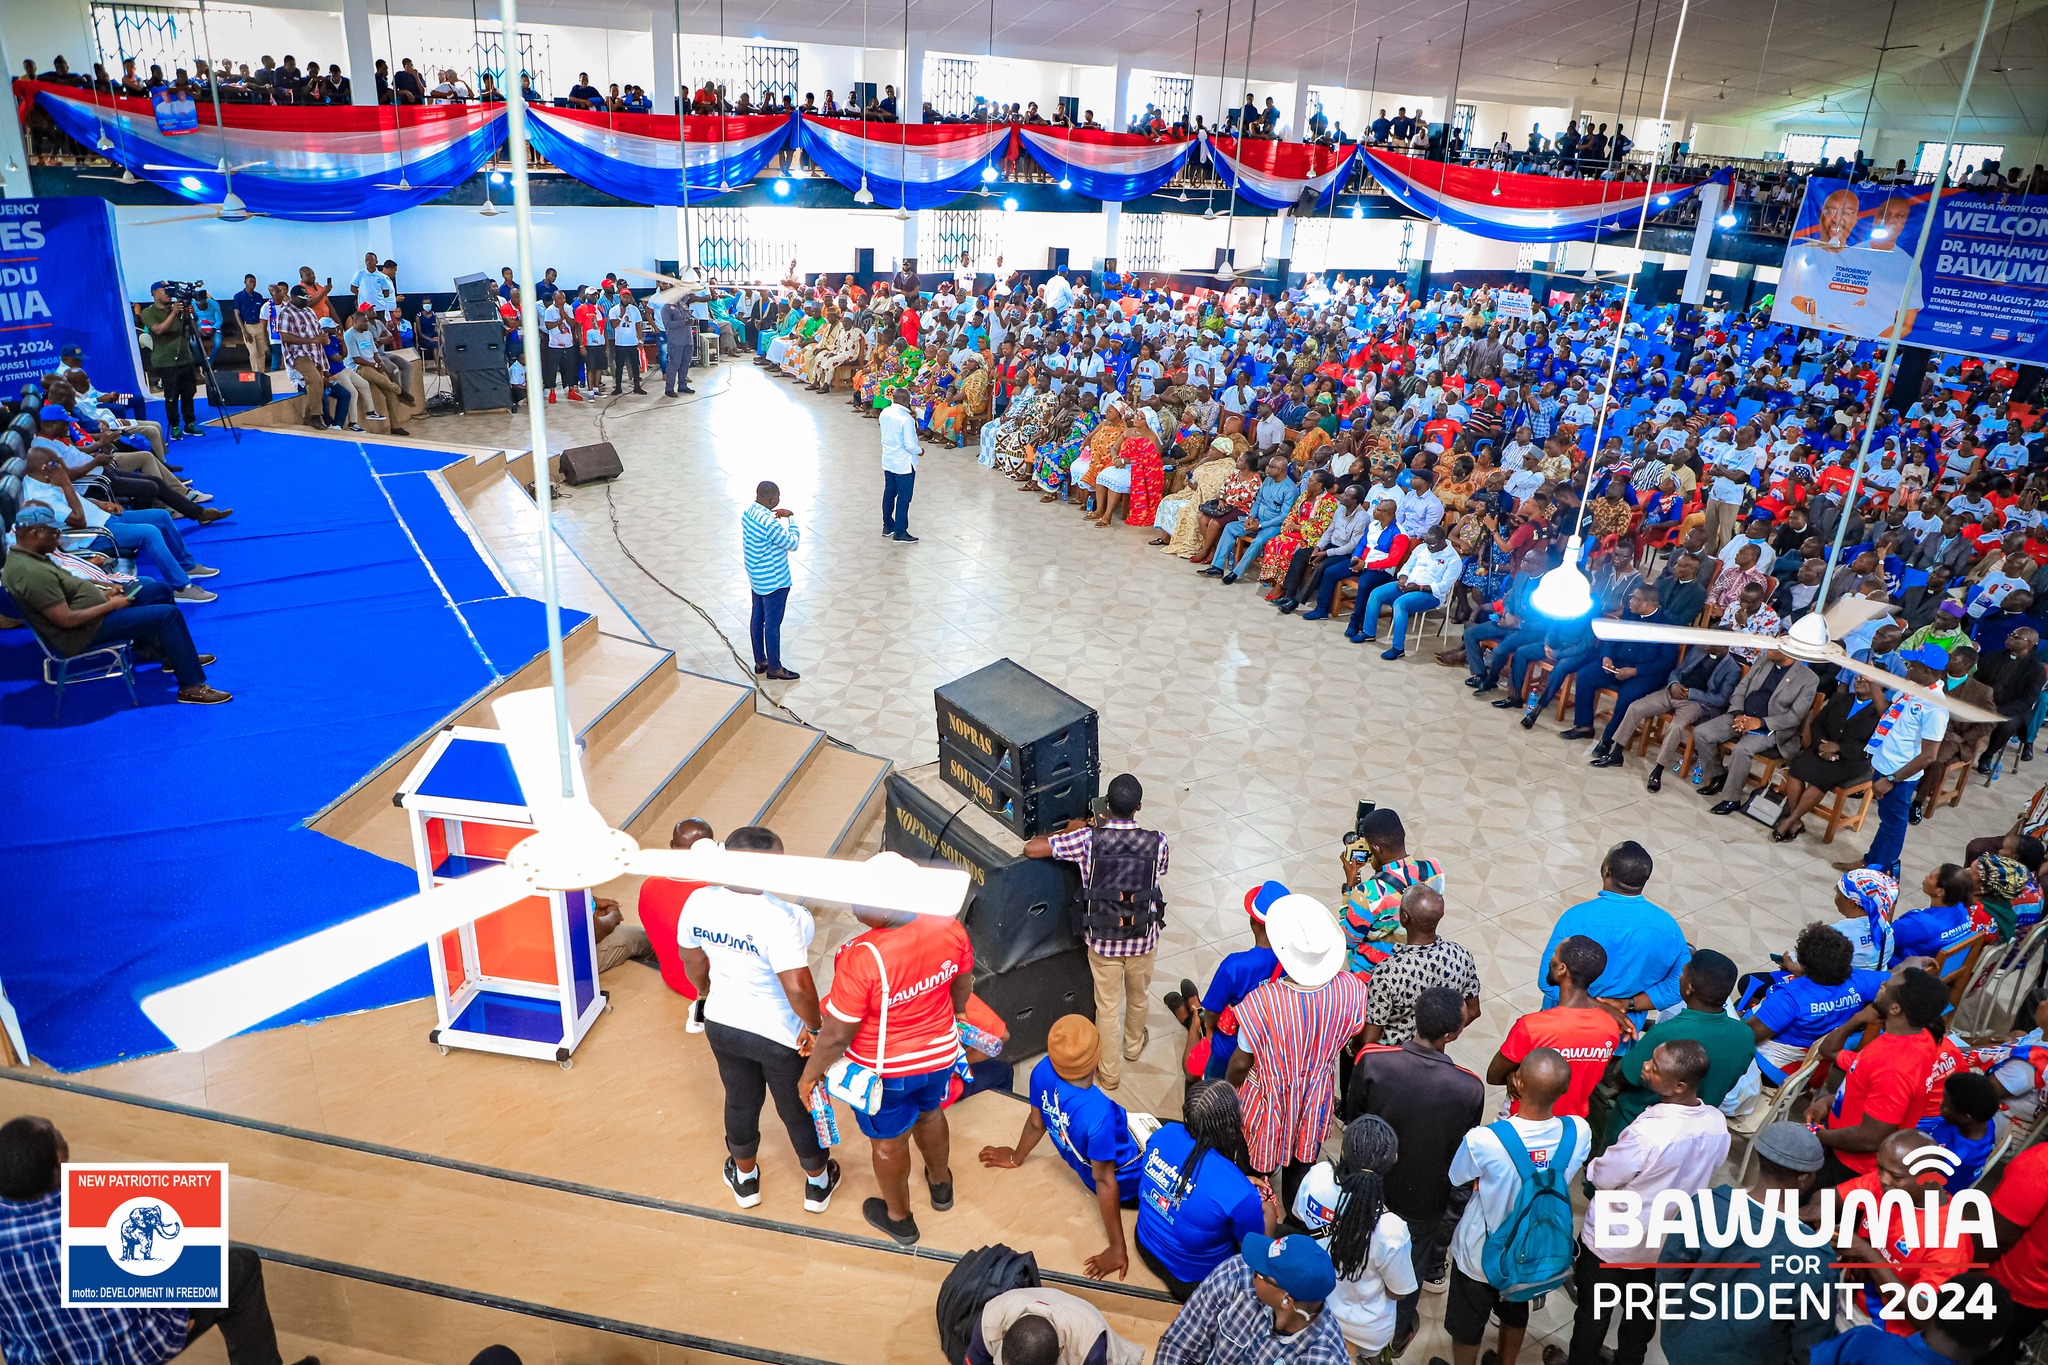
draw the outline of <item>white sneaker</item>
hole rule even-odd
[[[212,494],[189,489],[187,496],[192,502],[202,505],[212,502],[214,498]]]
[[[828,1157],[825,1183],[821,1185],[808,1177],[804,1183],[804,1208],[808,1213],[821,1214],[828,1210],[833,1196],[840,1184],[842,1176],[840,1165],[836,1160]]]
[[[704,1003],[701,998],[691,1002],[686,1019],[686,1033],[700,1034],[705,1032]]]
[[[203,603],[217,600],[217,594],[201,588],[195,584],[189,584],[175,592],[175,598],[182,601]]]
[[[738,1205],[742,1209],[755,1207],[761,1203],[759,1169],[749,1175],[739,1172],[735,1160],[728,1156],[722,1174]]]
[[[363,419],[367,421],[383,421],[387,420],[383,415],[372,412],[362,414]]]

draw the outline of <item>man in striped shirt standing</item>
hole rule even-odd
[[[742,514],[742,529],[745,565],[752,595],[750,633],[756,674],[778,681],[794,681],[801,675],[782,666],[780,654],[780,630],[792,584],[788,560],[799,544],[800,534],[789,509],[779,508],[779,487],[765,480],[757,486],[756,499]]]

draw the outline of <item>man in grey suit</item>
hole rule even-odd
[[[1698,723],[1692,730],[1704,780],[1698,792],[1703,797],[1717,796],[1732,783],[1733,796],[1714,805],[1712,814],[1729,815],[1742,807],[1750,765],[1757,754],[1774,749],[1787,760],[1800,750],[1802,727],[1817,693],[1818,677],[1810,668],[1779,649],[1769,649],[1731,693],[1725,714]],[[1725,764],[1719,753],[1719,744],[1733,739],[1734,746]]]
[[[1952,513],[1945,517],[1939,529],[1926,532],[1918,541],[1910,546],[1902,557],[1909,567],[1931,571],[1937,567],[1949,569],[1951,576],[1962,574],[1976,556],[1977,547],[1960,532],[1967,521],[1962,515]]]

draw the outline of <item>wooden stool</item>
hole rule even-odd
[[[1872,782],[1867,779],[1846,787],[1834,789],[1814,807],[1813,813],[1821,816],[1827,821],[1823,843],[1831,843],[1839,830],[1846,828],[1852,832],[1860,832],[1867,816],[1874,803],[1874,790]],[[1851,800],[1858,802],[1852,812],[1848,807]]]

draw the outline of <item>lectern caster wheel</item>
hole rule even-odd
[[[449,1055],[450,1050],[448,1046],[444,1045],[437,1045],[440,1055],[444,1056]]]
[[[559,1062],[559,1065],[562,1070],[567,1071],[573,1068],[573,1059],[565,1059]]]

